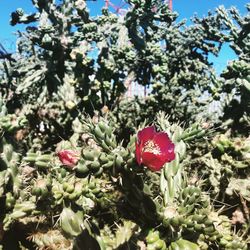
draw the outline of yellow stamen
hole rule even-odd
[[[150,140],[148,141],[144,144],[143,151],[146,152],[152,153],[156,155],[160,155],[161,153],[160,147],[154,142],[154,141]]]

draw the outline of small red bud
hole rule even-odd
[[[74,167],[77,163],[79,159],[79,153],[77,151],[71,150],[62,150],[57,153],[57,154],[62,164],[69,167]]]

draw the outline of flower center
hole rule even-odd
[[[143,151],[146,152],[152,153],[156,155],[160,155],[161,153],[160,147],[154,142],[154,141],[150,140],[148,141],[144,144]]]

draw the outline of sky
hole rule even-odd
[[[187,19],[188,23],[191,17],[196,14],[200,17],[205,16],[209,10],[214,11],[217,6],[223,5],[227,8],[234,6],[238,8],[241,14],[246,14],[247,12],[245,5],[250,2],[249,0],[183,0],[173,0],[173,10],[179,13],[179,20],[183,19]],[[0,41],[9,52],[15,52],[15,37],[14,33],[18,30],[24,30],[25,26],[23,25],[19,25],[12,27],[9,23],[10,18],[10,14],[18,8],[22,8],[26,13],[30,13],[34,12],[31,0],[0,0]],[[236,56],[232,50],[230,49],[228,45],[224,45],[220,54],[218,58],[211,56],[210,59],[214,64],[217,71],[220,72],[224,68],[228,61],[234,59]],[[90,11],[90,14],[94,16],[100,14],[101,9],[105,4],[105,0],[98,0],[94,1],[88,1],[88,7]],[[115,6],[122,7],[124,4],[124,7],[129,6],[125,4],[123,0],[110,0],[111,4]],[[115,12],[115,8],[110,5],[110,10]]]

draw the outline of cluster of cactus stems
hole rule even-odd
[[[131,0],[127,1],[130,7],[124,16],[119,16],[104,8],[100,17],[90,17],[85,0],[32,0],[36,12],[27,15],[21,8],[11,14],[11,25],[22,23],[27,25],[26,31],[19,33],[16,53],[0,61],[0,201],[0,249],[107,249],[196,250],[223,249],[228,250],[249,249],[250,240],[249,236],[250,224],[249,206],[250,202],[250,177],[249,102],[250,98],[249,59],[250,48],[249,25],[249,14],[242,17],[234,7],[227,11],[221,6],[204,18],[193,17],[194,25],[186,26],[184,21],[176,22],[178,14],[170,11],[164,1],[150,0],[141,1]],[[158,130],[168,134],[169,139],[174,145],[174,158],[157,171],[138,161],[137,151],[143,150],[139,142],[139,134],[147,125],[153,125]],[[210,54],[217,55],[226,41],[239,57],[228,64],[220,76],[214,73],[214,69],[207,59]],[[124,98],[125,92],[132,82],[149,88],[150,92],[146,98],[135,97],[128,99]],[[211,115],[207,112],[217,102],[218,112]]]
[[[158,128],[167,132],[175,145],[175,160],[165,165],[160,173],[150,171],[143,167],[138,165],[135,159],[135,145],[136,135],[131,137],[130,142],[126,145],[116,137],[111,123],[106,119],[101,117],[92,119],[88,118],[78,120],[78,132],[70,138],[76,138],[73,143],[69,141],[62,141],[58,146],[57,150],[69,149],[79,152],[79,160],[73,168],[62,164],[56,152],[27,151],[25,156],[21,157],[5,139],[1,139],[1,220],[3,247],[11,247],[5,240],[13,227],[16,231],[21,229],[26,236],[25,240],[40,248],[60,246],[64,249],[69,249],[73,246],[81,250],[87,240],[91,250],[97,246],[101,249],[116,249],[123,246],[138,246],[143,245],[148,249],[209,249],[216,246],[220,249],[247,249],[247,244],[231,230],[229,217],[221,215],[213,207],[207,192],[202,191],[200,186],[188,183],[189,174],[187,170],[188,146],[184,139],[191,138],[200,138],[201,128],[206,135],[207,130],[197,124],[184,129],[179,125],[170,123],[164,113],[159,113],[155,123]],[[81,139],[83,135],[88,135],[87,141]],[[19,238],[19,244],[26,244]]]

